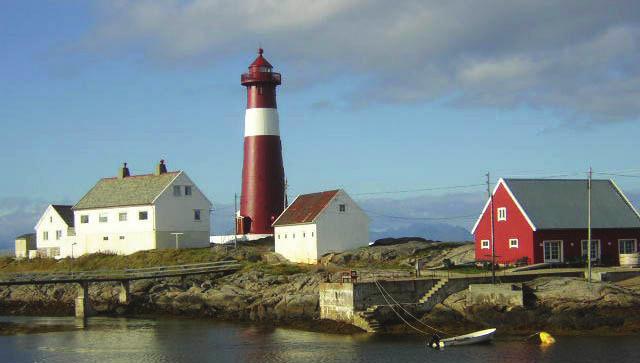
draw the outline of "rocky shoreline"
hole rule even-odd
[[[348,324],[320,319],[319,304],[319,283],[326,281],[340,281],[340,271],[356,267],[363,277],[373,273],[378,278],[409,277],[416,258],[426,262],[425,266],[437,267],[447,263],[462,264],[473,260],[473,244],[466,244],[408,240],[396,244],[368,247],[324,256],[319,266],[307,267],[288,264],[274,252],[270,243],[244,245],[235,250],[219,245],[210,251],[198,251],[205,257],[243,261],[245,268],[232,274],[214,274],[175,278],[132,281],[130,285],[131,298],[128,304],[118,303],[120,288],[118,283],[92,283],[89,288],[89,296],[92,307],[101,316],[176,316],[291,327],[312,331],[349,334],[362,331]],[[580,278],[537,278],[523,284],[525,307],[515,307],[487,305],[467,305],[466,291],[453,294],[419,318],[424,323],[454,334],[495,326],[501,334],[524,335],[543,330],[557,334],[594,335],[640,334],[640,278],[614,283],[596,283],[589,285]],[[0,287],[0,315],[73,316],[77,287],[73,284],[52,284]],[[416,334],[388,311],[386,316],[377,317],[384,325],[385,334]],[[160,252],[146,252],[152,257]],[[5,329],[10,332],[16,326]]]
[[[125,306],[118,302],[119,285],[112,283],[96,283],[91,285],[89,291],[92,306],[98,314],[112,316],[186,316],[228,321],[238,321],[289,327],[312,331],[349,334],[361,330],[348,324],[319,319],[318,287],[320,282],[332,278],[328,272],[308,272],[289,275],[276,275],[250,269],[225,276],[215,275],[189,277],[183,280],[178,278],[135,281],[131,283],[131,302]],[[525,284],[528,302],[525,307],[466,306],[466,290],[452,295],[421,318],[423,322],[455,334],[489,326],[498,328],[501,334],[522,335],[544,330],[557,334],[578,335],[582,334],[597,335],[640,334],[640,296],[634,291],[609,283],[598,283],[590,286],[578,278],[540,278]],[[17,286],[0,288],[0,315],[27,315],[72,316],[77,288],[70,283],[38,286]],[[385,332],[393,334],[405,334],[416,333],[391,318],[385,325]]]

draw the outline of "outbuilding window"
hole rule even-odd
[[[184,192],[185,196],[189,196],[192,195],[192,187],[190,186],[185,186],[185,190]]]
[[[201,219],[201,210],[199,209],[195,209],[194,212],[194,220],[196,221],[200,221]]]
[[[89,223],[89,216],[87,215],[81,215],[80,217],[80,221],[82,224],[86,224]]]
[[[507,211],[506,207],[501,207],[497,209],[498,215],[498,221],[506,221],[507,219]]]
[[[346,212],[346,205],[344,204],[339,204],[339,212]]]
[[[488,240],[482,240],[481,243],[481,249],[489,249],[490,247],[490,241]]]
[[[148,218],[148,212],[146,211],[140,211],[139,214],[139,220],[147,220]]]
[[[509,239],[509,248],[517,248],[519,247],[519,243],[518,239]]]
[[[179,185],[175,185],[174,187],[173,185],[173,195],[177,197],[181,196],[181,187]]]

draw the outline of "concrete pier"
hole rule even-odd
[[[121,281],[120,286],[121,284],[121,288],[118,296],[118,300],[120,304],[124,304],[125,305],[130,303],[130,298],[131,300],[130,293],[130,281],[126,280],[127,281]]]
[[[76,318],[81,318],[83,319],[92,315],[95,313],[90,304],[88,291],[89,283],[84,281],[78,283],[78,292],[77,296],[75,300],[75,314]]]

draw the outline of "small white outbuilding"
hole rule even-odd
[[[369,219],[365,212],[341,189],[297,196],[294,201],[276,220],[273,224],[274,228],[275,251],[293,262],[315,264],[325,254],[331,252],[340,252],[368,245],[369,241]]]

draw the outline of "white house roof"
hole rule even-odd
[[[181,171],[163,173],[158,175],[152,174],[129,176],[122,178],[114,177],[101,179],[96,184],[87,194],[85,194],[77,204],[73,206],[74,210],[103,208],[110,207],[141,205],[149,205],[183,172]]]

